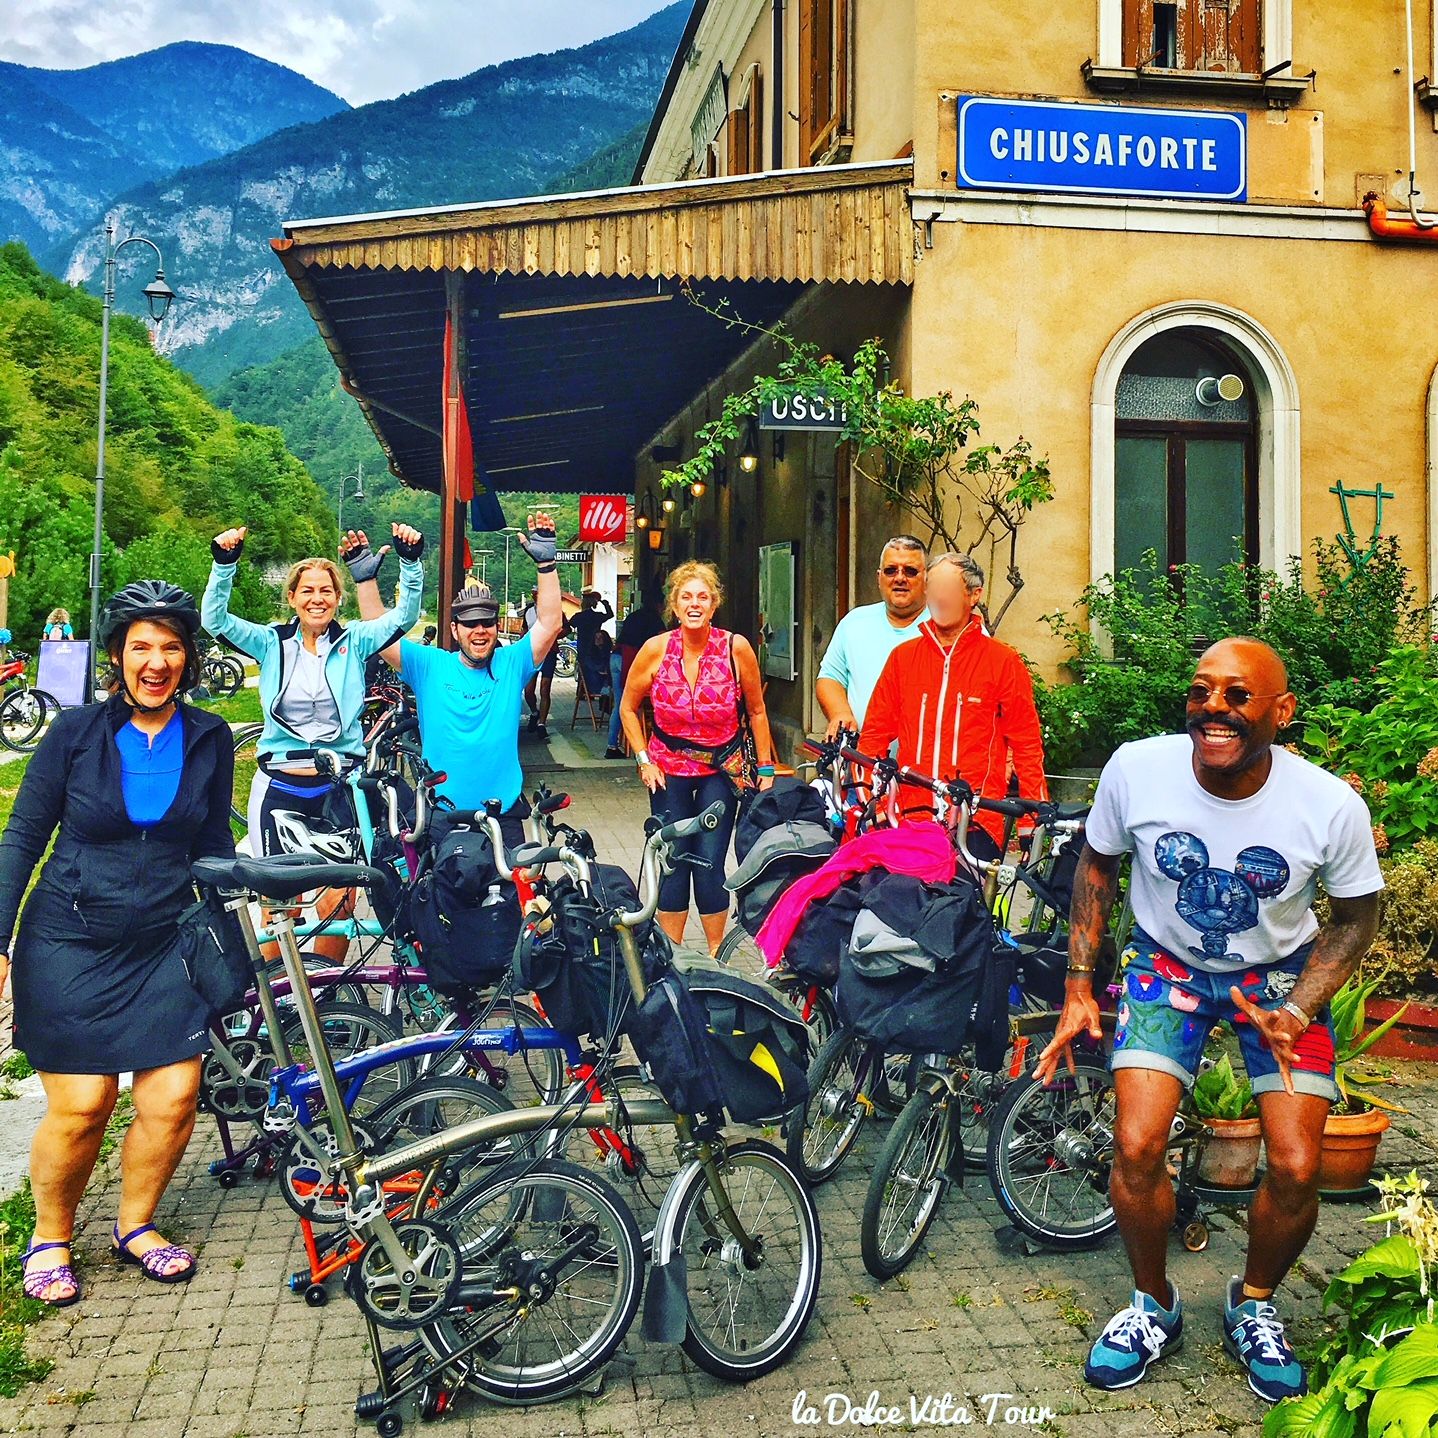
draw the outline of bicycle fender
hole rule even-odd
[[[682,1252],[675,1252],[675,1221],[681,1200],[693,1182],[703,1182],[702,1165],[692,1159],[672,1180],[661,1202],[654,1226],[648,1279],[640,1333],[646,1341],[679,1344],[686,1336],[689,1308],[687,1289],[687,1260]]]

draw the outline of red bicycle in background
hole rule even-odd
[[[38,745],[48,722],[59,712],[61,706],[53,695],[31,685],[27,668],[31,656],[12,649],[9,659],[0,666],[0,683],[6,692],[0,703],[0,744],[11,750],[25,753],[32,752]]]

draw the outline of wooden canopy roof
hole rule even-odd
[[[909,161],[831,167],[447,208],[289,222],[273,246],[400,478],[416,488],[443,489],[440,427],[445,315],[461,318],[462,372],[479,470],[497,489],[554,492],[631,488],[634,455],[657,429],[741,352],[750,337],[683,298],[680,286],[691,281],[710,306],[726,299],[742,319],[770,325],[813,283],[911,285],[915,247],[907,197],[912,171]]]

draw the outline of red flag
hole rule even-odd
[[[473,555],[470,543],[466,534],[463,540],[463,567],[467,570],[472,569],[474,562]]]
[[[452,483],[451,499],[466,503],[473,501],[475,476],[472,434],[457,361],[457,336],[453,331],[450,318],[446,313],[444,336],[443,408],[443,446],[445,475]]]

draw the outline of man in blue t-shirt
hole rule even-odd
[[[525,687],[557,640],[563,621],[555,555],[554,520],[538,513],[529,518],[529,534],[519,539],[535,563],[537,575],[536,623],[512,645],[498,645],[499,605],[486,585],[470,585],[456,594],[451,610],[452,651],[402,639],[382,653],[415,693],[425,761],[447,776],[437,791],[461,810],[479,809],[492,797],[502,801],[506,843],[517,844],[523,838],[520,823],[527,811],[522,792],[524,780],[518,754],[518,731]],[[361,616],[382,603],[375,582],[357,584]]]

